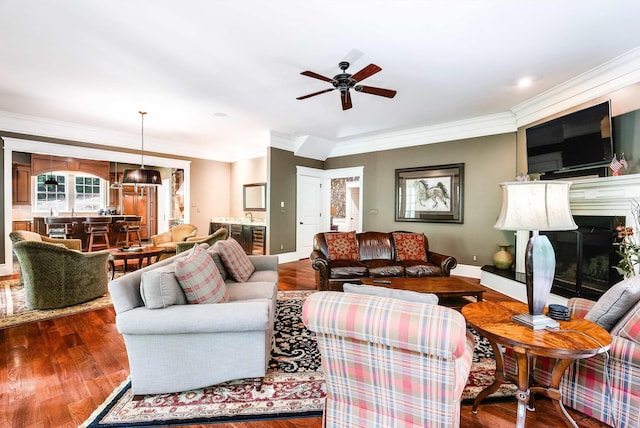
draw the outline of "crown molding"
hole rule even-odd
[[[640,82],[640,48],[636,48],[576,77],[511,108],[511,112],[515,115],[518,127],[531,123],[578,105],[609,94],[624,87]]]
[[[96,127],[26,115],[4,111],[0,111],[0,130],[19,134],[87,143],[116,148],[136,149],[140,148],[140,134],[129,133]],[[214,159],[213,154],[208,153],[201,147],[188,144],[183,141],[178,142],[145,136],[145,151],[169,154],[188,157]]]
[[[514,115],[510,112],[496,114],[430,126],[419,127],[374,134],[367,136],[341,140],[340,144],[331,152],[330,157],[335,157],[402,148],[421,145],[437,143],[489,135],[496,135],[505,133],[516,132],[517,128]]]

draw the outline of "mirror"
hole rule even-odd
[[[247,184],[243,185],[243,211],[266,211],[266,183],[255,183],[253,184]]]

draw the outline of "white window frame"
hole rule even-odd
[[[35,213],[49,213],[58,214],[61,212],[97,212],[99,208],[106,207],[108,195],[108,182],[100,177],[86,173],[77,173],[65,171],[55,171],[39,175],[47,177],[51,175],[58,177],[63,176],[65,179],[65,195],[64,202],[60,204],[55,202],[51,205],[45,208],[38,206],[38,185],[37,176],[33,178],[32,186],[34,198],[33,197],[32,211]],[[76,177],[91,178],[96,178],[100,180],[100,200],[98,208],[76,208]]]

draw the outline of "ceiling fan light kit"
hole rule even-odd
[[[357,92],[361,92],[391,98],[395,96],[397,92],[395,90],[359,85],[358,83],[363,80],[382,70],[381,67],[374,64],[370,64],[354,74],[347,73],[346,71],[350,64],[344,60],[337,65],[343,71],[332,78],[327,77],[311,71],[304,71],[300,74],[331,83],[334,87],[298,97],[296,99],[301,100],[338,89],[340,93],[343,111],[352,108],[350,89],[354,89]]]

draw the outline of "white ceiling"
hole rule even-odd
[[[640,46],[639,0],[523,0],[377,1],[373,0],[315,1],[112,0],[108,1],[46,0],[0,0],[0,110],[6,118],[36,120],[51,124],[99,128],[131,137],[123,145],[139,149],[140,109],[145,110],[145,150],[194,155],[209,159],[232,160],[264,152],[269,129],[285,135],[319,137],[314,141],[341,141],[373,132],[439,124],[505,112],[535,96]],[[296,97],[331,87],[329,83],[299,75],[305,69],[331,77],[339,72],[338,61],[351,61],[351,74],[372,62],[384,69],[363,82],[367,85],[398,90],[394,100],[352,91],[353,109],[343,112],[337,90],[301,101]],[[530,77],[534,84],[523,90],[516,85],[521,77]]]

